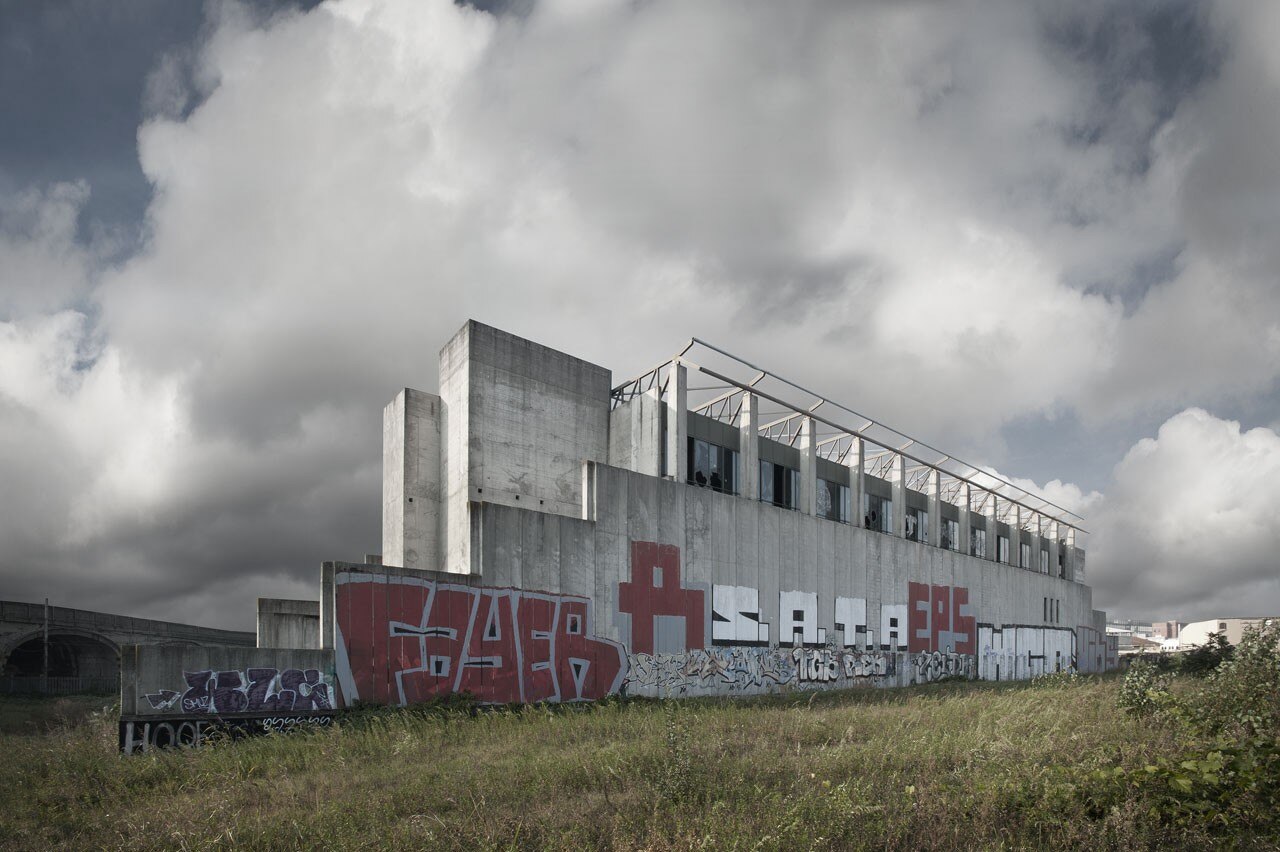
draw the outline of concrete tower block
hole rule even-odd
[[[483,502],[573,518],[583,514],[583,463],[589,461],[608,463],[611,375],[605,368],[471,320],[443,348],[440,355],[440,385],[444,408],[444,570],[457,573],[476,573],[479,562],[472,543],[480,528],[471,508]]]
[[[442,402],[439,396],[405,388],[383,410],[383,501],[382,554],[385,565],[434,570],[441,569],[441,507]]]

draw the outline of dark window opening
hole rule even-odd
[[[929,541],[929,513],[923,509],[915,508],[907,508],[905,519],[905,536],[908,540],[926,543]]]
[[[702,487],[708,487],[716,491],[737,494],[737,451],[692,437],[688,437],[687,482]]]
[[[835,521],[844,522],[849,521],[850,507],[850,494],[849,487],[820,478],[817,482],[817,497],[816,514],[820,517]]]
[[[799,471],[761,459],[760,464],[760,500],[784,508],[796,509],[796,500],[799,490]]]

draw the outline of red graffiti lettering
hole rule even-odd
[[[968,588],[910,582],[908,610],[908,649],[912,652],[950,652],[960,654],[976,654],[976,620],[969,605]]]
[[[682,589],[680,554],[679,547],[634,541],[631,545],[631,582],[621,582],[618,588],[619,612],[631,614],[631,652],[636,653],[654,653],[654,619],[659,616],[683,617],[685,628],[685,651],[704,646],[704,591]]]
[[[598,699],[618,690],[627,662],[619,644],[591,635],[591,606],[586,598],[507,589],[465,586],[397,576],[340,572],[335,578],[335,606],[340,648],[338,668],[342,699],[348,705],[358,700],[407,705],[454,692],[468,692],[483,701],[498,703]]]

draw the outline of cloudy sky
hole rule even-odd
[[[621,381],[700,336],[966,458],[1039,485],[1086,515],[1094,603],[1118,616],[1192,619],[1280,612],[1280,36],[1280,4],[1211,2],[731,2],[540,0],[478,6],[428,0],[264,5],[0,0],[0,596],[248,630],[256,595],[315,598],[319,563],[379,550],[380,408],[402,386],[435,390],[437,350],[469,316],[606,365]]]

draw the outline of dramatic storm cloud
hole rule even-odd
[[[121,115],[136,116],[137,187],[118,188],[82,147],[53,144],[69,129],[34,117],[0,157],[0,581],[9,596],[247,628],[256,594],[314,597],[319,562],[378,550],[381,407],[402,385],[434,390],[437,349],[470,316],[608,366],[619,381],[668,355],[694,334],[959,454],[1046,485],[1048,495],[1087,514],[1095,605],[1138,616],[1280,613],[1276,561],[1266,562],[1280,496],[1274,424],[1280,416],[1280,159],[1280,12],[1264,3],[948,3],[536,2],[492,11],[435,0],[390,0],[274,10],[211,3],[202,21],[127,19],[147,68],[113,92]],[[0,34],[10,111],[39,118],[76,86],[32,94],[51,40],[79,48],[66,21],[89,11],[70,3]]]

